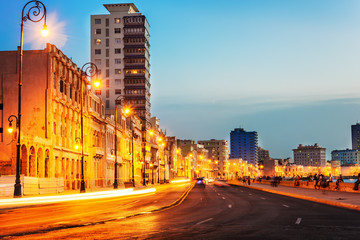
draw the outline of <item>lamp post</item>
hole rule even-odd
[[[132,183],[133,187],[135,187],[134,170],[134,133],[132,117],[132,110],[129,106],[128,108],[125,108],[125,114],[130,117],[130,126],[132,138],[132,155],[131,153],[132,157]]]
[[[16,170],[16,178],[14,188],[14,197],[20,197],[22,196],[20,176],[20,149],[21,127],[21,91],[22,83],[23,49],[23,31],[24,23],[28,20],[32,22],[39,22],[44,18],[44,23],[42,33],[44,36],[47,35],[46,16],[46,7],[42,2],[33,0],[25,4],[22,10],[21,23],[20,49],[19,54],[19,72],[18,105],[18,116],[12,115],[8,118],[9,124],[11,126],[13,120],[10,119],[15,117],[17,128],[17,147]]]
[[[80,86],[81,84],[80,92],[81,90],[80,105],[81,125],[81,173],[81,177],[80,192],[83,193],[85,192],[84,168],[84,141],[83,134],[84,136],[83,121],[83,105],[84,99],[83,86],[83,80],[82,82],[83,77],[92,77],[97,76],[98,70],[97,65],[91,62],[88,62],[83,65],[81,69],[81,73]],[[94,85],[99,86],[97,82],[96,84]]]
[[[118,171],[117,158],[117,106],[119,99],[122,96],[118,96],[115,100],[115,134],[114,145],[115,143],[114,152],[114,157],[115,155],[114,164],[114,183],[113,185],[114,189],[118,189],[118,174],[117,169]]]

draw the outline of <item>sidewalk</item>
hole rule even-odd
[[[276,188],[268,184],[254,183],[250,185],[245,184],[239,181],[229,181],[229,184],[241,186],[259,190],[301,199],[330,205],[360,211],[360,194],[358,193],[332,191],[320,189],[310,189],[278,185]]]

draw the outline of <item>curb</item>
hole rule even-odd
[[[289,193],[273,190],[266,189],[258,187],[255,187],[247,185],[243,185],[235,183],[228,183],[231,185],[244,187],[253,189],[281,195],[304,200],[320,203],[333,206],[349,209],[354,210],[360,211],[360,206],[358,205],[351,204],[345,203],[336,202],[328,200],[327,200],[301,195]]]

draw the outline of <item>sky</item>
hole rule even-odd
[[[278,158],[293,157],[292,150],[300,144],[309,145],[316,143],[327,149],[327,160],[331,159],[331,150],[351,148],[351,125],[360,121],[360,0],[339,1],[335,0],[141,0],[134,0],[135,5],[147,18],[150,24],[151,82],[151,114],[160,118],[160,126],[168,135],[183,139],[203,140],[210,139],[230,139],[230,130],[241,127],[248,131],[257,131],[260,146],[270,151],[271,157]],[[38,39],[36,32],[42,25],[25,22],[24,49],[43,49],[46,41],[58,47],[80,67],[90,60],[90,15],[108,13],[102,4],[109,3],[127,3],[131,1],[71,0],[42,0],[46,7],[50,34],[48,39]],[[6,1],[0,20],[4,26],[0,43],[0,51],[13,50],[19,45],[20,35],[21,11],[27,0]]]

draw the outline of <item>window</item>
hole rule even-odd
[[[101,95],[101,90],[95,90],[95,94],[97,95]]]
[[[101,59],[95,59],[94,61],[97,66],[101,65]]]
[[[109,100],[106,100],[106,108],[109,108],[110,102]]]
[[[101,29],[95,29],[95,33],[96,35],[101,34]]]
[[[107,27],[106,32],[106,37],[109,37],[109,29]]]
[[[100,75],[101,75],[101,69],[98,69],[97,74]]]
[[[109,39],[107,37],[106,42],[106,47],[109,47]]]
[[[121,89],[115,89],[115,94],[121,94]]]
[[[120,44],[121,43],[121,39],[119,38],[115,38],[115,44]]]
[[[121,33],[121,28],[115,28],[114,31],[115,34],[120,33]]]
[[[95,41],[94,41],[96,45],[100,45],[101,43],[101,39],[95,39]]]
[[[101,53],[101,49],[95,49],[95,55],[100,55]]]
[[[106,98],[109,98],[110,92],[109,94],[109,90],[106,90]]]
[[[95,19],[95,24],[101,24],[101,19]]]
[[[109,77],[109,69],[106,69],[106,77]]]
[[[106,57],[109,57],[109,49],[106,49]]]
[[[60,78],[60,92],[62,93],[64,91],[63,88],[63,84],[64,82],[62,78]]]
[[[110,19],[106,18],[106,27],[110,26],[109,25],[109,20]]]
[[[106,87],[109,88],[109,80],[107,78],[106,83]]]
[[[106,59],[106,67],[109,67],[109,59]]]
[[[121,69],[115,69],[115,74],[121,74]]]
[[[121,59],[117,58],[116,60],[115,58],[115,64],[121,64]]]
[[[114,18],[114,23],[116,23],[116,24],[120,23],[120,18]]]
[[[115,49],[115,54],[120,54],[121,53],[121,49]]]

